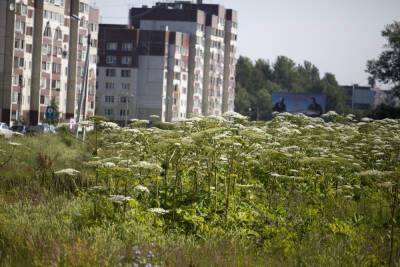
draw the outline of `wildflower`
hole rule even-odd
[[[366,122],[367,123],[375,121],[374,120],[370,118],[364,117],[366,118],[362,118],[361,121],[362,122]]]
[[[110,195],[109,200],[110,198],[111,202],[121,204],[125,202],[127,202],[132,199],[131,198],[127,196],[117,195]]]
[[[81,173],[77,170],[70,168],[67,169],[65,169],[55,172],[56,175],[60,175],[75,176]]]
[[[10,146],[17,147],[22,145],[19,143],[11,142],[8,143]]]
[[[148,210],[149,212],[161,215],[164,215],[169,213],[169,211],[162,208],[152,208]]]
[[[220,159],[222,161],[226,161],[224,162],[228,161],[228,158],[225,156],[221,156]]]
[[[233,143],[233,146],[236,147],[240,147],[243,145],[239,143]]]
[[[112,162],[107,162],[103,164],[103,167],[106,168],[112,168],[116,166],[116,164]]]
[[[143,169],[148,170],[150,170],[161,171],[162,169],[159,165],[154,163],[150,163],[146,161],[141,161],[136,165],[134,167]]]
[[[126,128],[122,131],[136,134],[140,133],[140,130],[136,129],[135,129]]]
[[[229,119],[247,120],[247,117],[244,116],[238,113],[234,112],[227,112],[223,114],[223,117]]]
[[[140,192],[146,193],[150,193],[149,189],[147,187],[140,185],[139,185],[134,188],[134,189]]]
[[[90,162],[86,162],[83,164],[89,167],[98,167],[102,165],[103,164],[99,161],[88,161]]]
[[[283,153],[284,152],[289,153],[294,153],[300,151],[300,147],[296,146],[288,146],[290,147],[286,147],[281,149]]]
[[[391,188],[393,185],[393,183],[389,181],[387,182],[386,182],[378,184],[379,187],[386,188]]]
[[[127,166],[133,164],[132,160],[128,159],[129,160],[121,160],[119,163],[120,166]]]

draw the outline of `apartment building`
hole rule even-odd
[[[61,119],[76,118],[80,93],[84,85],[88,86],[88,95],[84,97],[87,102],[84,115],[93,115],[95,106],[95,94],[98,26],[99,14],[98,10],[90,7],[87,0],[0,0],[0,71],[0,103],[1,121],[6,123],[17,122],[34,125],[44,121],[47,107],[56,102]],[[87,75],[85,73],[85,58],[89,56]],[[89,34],[91,38],[90,48],[88,49],[88,38]]]
[[[165,31],[149,31],[129,28],[125,25],[106,25],[100,24],[97,99],[97,106],[96,113],[123,123],[132,118],[148,118],[152,115],[158,115],[164,121],[171,121],[186,117],[186,105],[188,82],[188,70],[189,38],[187,34]]]
[[[160,2],[151,7],[144,6],[131,8],[129,12],[129,25],[124,26],[108,25],[100,25],[105,31],[100,30],[100,42],[106,42],[99,48],[105,59],[98,65],[99,71],[98,93],[111,85],[106,72],[111,66],[107,63],[107,57],[115,56],[116,65],[122,64],[124,55],[119,55],[124,44],[126,36],[137,36],[137,49],[133,49],[131,57],[138,57],[132,67],[134,75],[129,79],[135,88],[129,93],[131,101],[129,105],[124,102],[115,103],[116,99],[121,99],[119,89],[125,81],[121,75],[113,80],[115,90],[113,96],[109,90],[107,95],[97,97],[98,113],[121,121],[122,117],[147,119],[151,115],[159,115],[163,121],[174,121],[185,117],[189,114],[220,115],[228,111],[233,111],[234,107],[235,75],[237,36],[237,12],[219,5],[198,3],[195,4],[189,1],[177,1],[173,2]],[[143,56],[143,47],[161,45],[160,40],[153,36],[163,35],[164,53],[155,55],[151,53]],[[117,53],[103,48],[113,42],[110,46],[118,47]],[[140,40],[146,36],[151,36],[146,45]],[[164,69],[164,77],[154,81],[155,77],[160,77],[161,69]],[[124,106],[130,107],[128,116],[124,116],[129,111],[124,111]],[[123,30],[126,34],[118,33]]]

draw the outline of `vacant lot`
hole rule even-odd
[[[0,266],[135,266],[158,266],[400,266],[400,192],[400,121],[393,120],[353,122],[352,118],[329,114],[323,119],[313,119],[298,115],[281,114],[272,121],[253,123],[233,114],[226,117],[193,118],[176,124],[162,123],[150,129],[145,121],[137,121],[124,130],[111,123],[98,124],[84,143],[65,132],[54,135],[0,139]]]

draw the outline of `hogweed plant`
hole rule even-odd
[[[266,122],[251,122],[237,113],[229,113],[221,117],[192,117],[173,123],[133,120],[128,127],[122,128],[113,123],[100,120],[94,121],[95,131],[88,134],[89,149],[95,157],[87,156],[83,165],[74,172],[69,169],[54,173],[56,181],[70,181],[77,193],[67,197],[78,198],[82,204],[73,212],[75,229],[113,229],[115,237],[128,248],[132,246],[139,229],[145,229],[141,233],[156,243],[162,238],[173,236],[188,238],[195,245],[218,236],[250,244],[259,258],[266,259],[259,265],[381,265],[396,266],[400,265],[399,214],[400,125],[398,120],[375,121],[368,118],[358,122],[353,116],[344,117],[330,111],[321,118],[310,118],[303,115],[276,114],[273,120]]]

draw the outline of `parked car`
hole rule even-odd
[[[13,132],[22,133],[20,134],[25,134],[26,132],[27,127],[23,125],[15,125],[11,127],[11,129]]]
[[[0,136],[3,136],[7,138],[11,138],[15,133],[9,129],[8,125],[5,123],[0,123]]]
[[[9,130],[9,128],[7,124],[2,122],[0,122],[0,129],[5,130]]]
[[[30,135],[39,134],[45,133],[45,127],[41,125],[36,125],[38,126],[28,126],[26,129],[26,134],[32,134]]]

